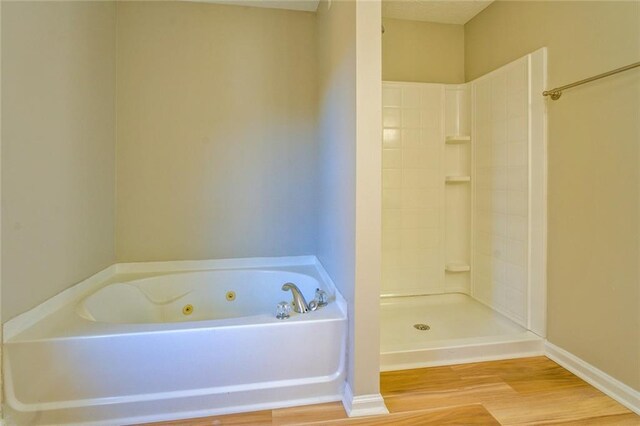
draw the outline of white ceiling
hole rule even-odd
[[[200,2],[222,4],[240,6],[256,7],[293,10],[300,11],[305,11],[316,12],[320,0],[191,0]]]
[[[382,0],[382,16],[386,18],[391,18],[422,21],[452,24],[464,24],[474,17],[489,5],[494,0]]]
[[[422,21],[453,24],[464,24],[488,6],[494,0],[382,0],[382,17],[391,18]],[[191,0],[203,2],[232,5],[316,12],[320,0]],[[335,2],[344,0],[331,0]]]

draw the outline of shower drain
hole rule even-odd
[[[430,330],[430,326],[426,324],[425,324],[417,323],[419,324],[414,324],[413,327],[418,330],[422,331],[426,331]]]

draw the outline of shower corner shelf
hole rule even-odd
[[[450,262],[445,265],[445,271],[448,272],[455,272],[453,273],[462,272],[466,272],[470,271],[470,267],[468,264],[461,262]]]
[[[446,176],[445,178],[445,182],[448,183],[453,183],[470,182],[471,178],[470,176]]]
[[[471,136],[467,135],[457,135],[455,136],[446,136],[445,141],[446,144],[458,144],[467,143],[471,141]]]

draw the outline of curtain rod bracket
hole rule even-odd
[[[549,97],[553,100],[557,100],[561,97],[562,93],[562,91],[556,90],[553,90],[549,91],[545,91],[543,92],[543,96],[551,96]]]

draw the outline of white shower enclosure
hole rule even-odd
[[[454,293],[467,295],[523,328],[541,337],[545,337],[545,187],[546,183],[544,86],[546,75],[546,50],[541,49],[473,81],[460,85],[395,82],[383,82],[383,231],[382,300]]]

